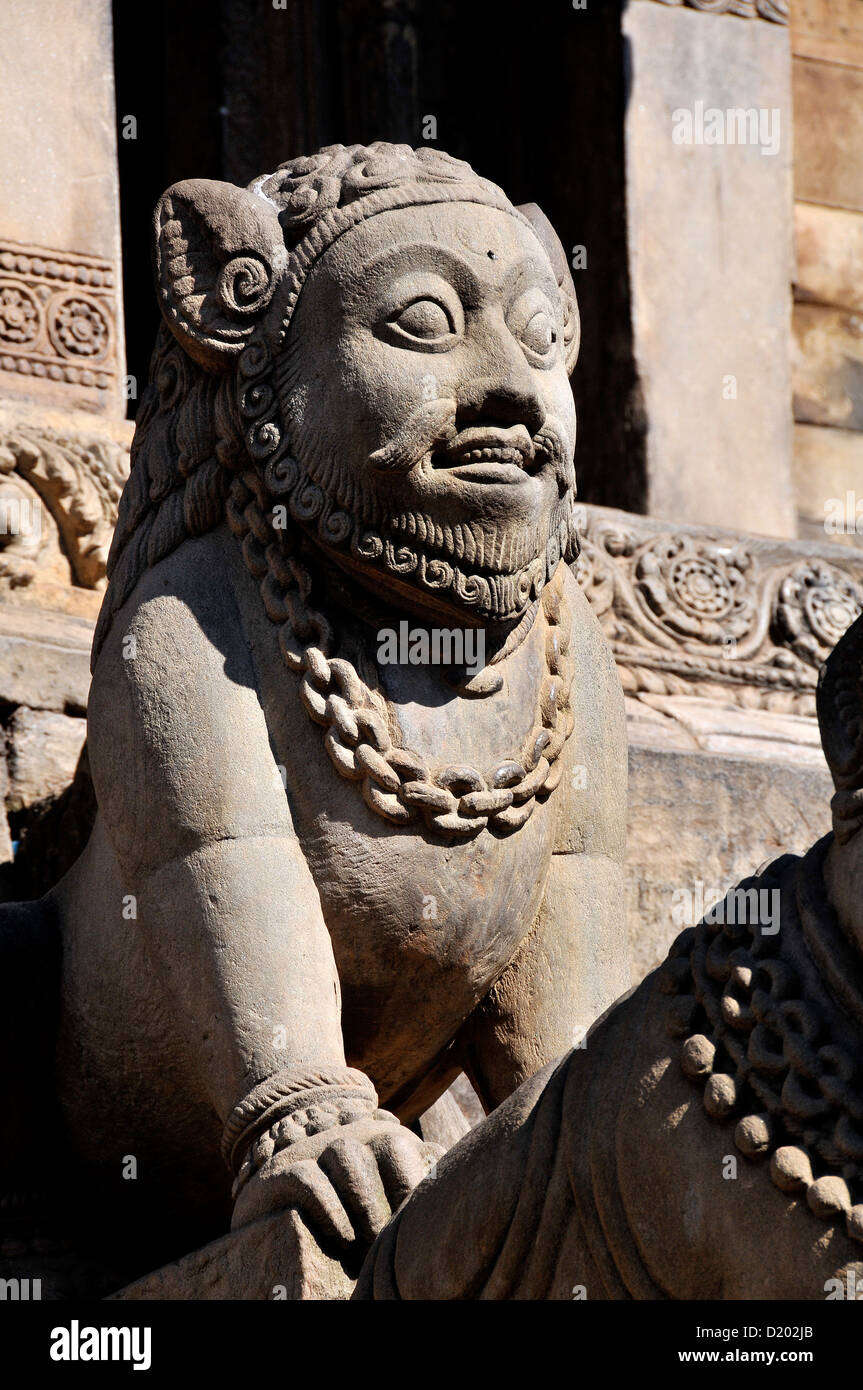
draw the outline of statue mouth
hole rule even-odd
[[[544,459],[544,453],[538,452],[525,426],[517,425],[509,428],[476,426],[463,429],[432,457],[432,467],[445,469],[449,475],[466,481],[513,484],[524,483]]]

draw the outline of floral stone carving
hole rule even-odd
[[[683,5],[696,10],[716,14],[728,14],[744,18],[758,18],[785,25],[789,24],[789,7],[788,0],[658,0],[665,5]]]
[[[115,337],[116,310],[114,274],[111,264],[94,257],[4,242],[0,243],[0,370],[22,377],[73,386],[95,402],[104,392],[118,388],[118,365]]]
[[[582,513],[583,535],[575,572],[612,646],[627,692],[700,694],[744,705],[814,715],[818,669],[840,637],[863,610],[863,565],[834,546],[827,560],[811,544],[769,542],[688,527],[669,530],[659,522],[588,507]]]
[[[16,600],[94,614],[97,610],[86,600],[86,590],[99,595],[105,588],[107,559],[115,524],[119,499],[128,473],[128,452],[118,443],[101,435],[66,434],[14,420],[0,427],[0,588],[14,591]]]

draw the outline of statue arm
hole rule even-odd
[[[97,795],[121,871],[124,893],[136,898],[137,928],[147,944],[156,987],[173,1003],[177,1028],[199,1069],[203,1089],[226,1126],[224,1153],[245,1184],[240,1200],[245,1220],[282,1204],[304,1205],[291,1167],[304,1160],[315,1168],[313,1211],[332,1233],[348,1240],[353,1230],[319,1166],[328,1136],[318,1131],[308,1155],[308,1133],[290,1117],[322,1104],[317,1131],[335,1127],[343,1148],[352,1120],[360,1125],[359,1148],[381,1146],[385,1132],[398,1131],[385,1159],[394,1201],[428,1166],[404,1150],[417,1142],[380,1110],[370,1081],[345,1067],[337,971],[315,884],[298,843],[255,685],[253,668],[227,585],[219,583],[218,554],[205,540],[190,545],[145,577],[136,599],[115,620],[96,665],[90,703],[91,760]],[[248,1153],[283,1121],[276,1140],[291,1156],[263,1198],[255,1178],[264,1160],[249,1165]],[[370,1239],[375,1224],[361,1211]],[[351,1190],[371,1192],[371,1180]],[[351,1167],[341,1152],[341,1170]]]
[[[198,607],[164,593],[151,581],[148,595],[115,623],[95,669],[90,705],[89,738],[96,791],[128,893],[135,896],[138,926],[148,946],[154,973],[177,1008],[177,1020],[192,1055],[199,1058],[209,1097],[223,1120],[252,1086],[282,1066],[344,1065],[337,973],[317,892],[293,830],[285,793],[272,754],[250,664],[228,606],[216,592]],[[206,633],[218,631],[218,647]]]

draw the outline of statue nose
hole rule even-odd
[[[460,396],[456,416],[456,425],[458,429],[480,423],[507,426],[523,423],[531,436],[535,435],[545,420],[546,411],[539,395],[531,383],[496,378],[474,379]]]
[[[507,341],[502,342],[496,333],[488,347],[485,361],[479,371],[468,380],[459,392],[456,421],[457,429],[479,423],[510,425],[523,424],[533,436],[544,423],[547,412],[530,367],[516,340],[505,330]]]

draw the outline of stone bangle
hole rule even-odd
[[[329,1102],[359,1102],[376,1109],[379,1100],[374,1086],[362,1072],[346,1067],[303,1072],[285,1070],[275,1074],[252,1089],[229,1115],[223,1134],[221,1148],[223,1157],[232,1174],[237,1174],[247,1151],[257,1138],[294,1111]]]

